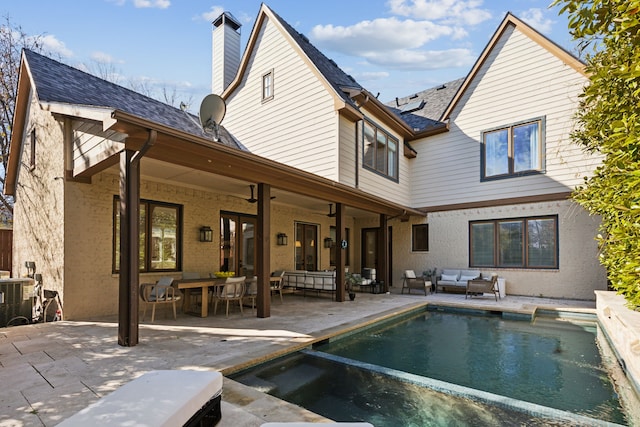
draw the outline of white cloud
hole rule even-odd
[[[443,21],[443,23],[455,23],[459,25],[476,25],[492,17],[491,13],[487,10],[481,8],[483,0],[389,0],[388,3],[391,13],[402,16],[405,16],[417,19],[423,19],[435,21]]]
[[[122,61],[115,61],[113,57],[110,55],[104,52],[98,51],[94,51],[96,52],[91,53],[91,59],[99,63],[107,64],[116,63],[114,62],[122,63]]]
[[[211,22],[217,18],[225,11],[223,6],[212,6],[210,10],[201,14],[200,17],[201,18],[206,21]]]
[[[400,20],[393,18],[382,18],[371,21],[363,21],[351,26],[316,25],[310,32],[310,38],[321,48],[358,56],[362,56],[372,53],[383,53],[399,49],[405,49],[418,48],[429,42],[444,36],[459,36],[463,30],[458,28],[435,24],[428,21]]]
[[[168,8],[171,4],[169,0],[133,0],[134,6],[137,8],[155,8],[164,9]]]
[[[53,35],[44,35],[41,39],[45,51],[50,51],[58,54],[64,57],[69,57],[73,56],[73,52],[66,47],[65,43],[59,40]]]
[[[552,31],[552,27],[555,21],[545,17],[543,10],[536,8],[532,8],[528,10],[521,13],[521,19],[525,22],[530,25],[537,30],[543,33],[547,34]]]
[[[476,57],[470,50],[457,48],[458,49],[440,50],[416,50],[400,49],[390,53],[373,53],[366,56],[366,59],[372,64],[389,68],[405,70],[426,70],[459,67],[466,67],[470,65],[475,61]]]

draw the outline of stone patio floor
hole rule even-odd
[[[139,327],[139,344],[133,347],[122,347],[117,344],[118,327],[116,318],[97,318],[90,321],[69,321],[0,328],[0,427],[15,426],[53,426],[126,383],[148,371],[170,369],[215,370],[225,373],[299,349],[348,329],[427,304],[438,304],[532,313],[537,307],[581,310],[595,313],[595,301],[578,301],[509,296],[496,302],[492,295],[467,299],[461,294],[439,293],[426,296],[413,291],[411,295],[401,294],[396,286],[389,294],[358,293],[355,301],[333,302],[327,295],[318,297],[284,294],[284,304],[276,296],[271,305],[271,317],[262,319],[245,306],[244,316],[235,308],[228,318],[223,314],[201,318],[179,313],[177,321],[173,319],[170,310],[161,309],[152,325],[147,318]],[[259,426],[265,422],[290,421],[323,422],[325,418],[224,378],[221,427]]]

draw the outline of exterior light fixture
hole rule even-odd
[[[202,226],[200,229],[199,238],[200,242],[212,242],[213,240],[213,230],[208,226]]]
[[[277,245],[282,246],[284,246],[288,245],[288,238],[286,234],[284,233],[278,233],[277,236]]]
[[[324,247],[327,248],[331,248],[333,244],[333,240],[329,237],[326,237],[324,240]]]

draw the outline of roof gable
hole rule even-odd
[[[119,111],[187,133],[209,139],[211,137],[203,131],[198,117],[180,109],[164,103],[64,64],[30,50],[25,50],[23,60],[28,70],[39,103],[93,107],[97,107]],[[236,148],[241,147],[225,130],[220,142]]]
[[[507,27],[511,26],[516,28],[525,35],[557,57],[566,64],[580,73],[586,76],[585,64],[570,53],[519,19],[509,12],[508,12],[500,25],[477,60],[469,73],[461,84],[459,89],[441,116],[440,120],[448,120],[451,113],[483,65],[490,54],[504,34]]]

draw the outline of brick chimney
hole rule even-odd
[[[232,81],[237,73],[240,61],[240,29],[241,25],[237,19],[229,12],[224,12],[218,18],[213,21],[212,48],[212,93],[220,95]]]

